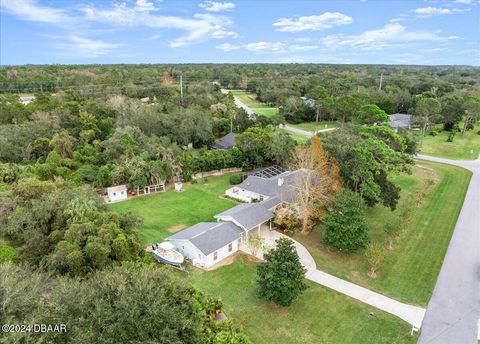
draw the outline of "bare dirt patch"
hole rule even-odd
[[[187,227],[185,224],[178,224],[176,225],[171,227],[167,229],[170,233],[175,233]]]

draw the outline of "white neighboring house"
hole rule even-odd
[[[117,201],[126,200],[128,197],[128,193],[127,186],[125,185],[120,185],[118,186],[109,187],[105,190],[107,191],[107,196],[108,202],[113,202]]]
[[[239,242],[241,234],[241,229],[232,222],[202,222],[181,231],[165,239],[174,245],[176,250],[189,259],[193,265],[205,268],[209,268],[222,260],[238,251]]]

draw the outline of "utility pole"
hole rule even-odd
[[[382,88],[383,76],[383,72],[381,72],[380,80],[379,89],[380,91]]]
[[[184,76],[180,75],[180,84],[181,100],[182,106],[183,104],[183,77]]]

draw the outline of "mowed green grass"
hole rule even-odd
[[[278,108],[274,107],[268,107],[265,103],[258,101],[255,94],[250,93],[243,90],[230,90],[234,97],[238,98],[242,102],[253,110],[256,114],[268,117],[274,116],[278,114]]]
[[[415,343],[417,336],[410,336],[410,326],[398,318],[314,283],[308,281],[309,288],[288,308],[279,307],[258,298],[255,293],[256,287],[255,279],[256,273],[255,264],[240,255],[232,265],[222,267],[217,270],[206,272],[195,269],[185,276],[197,287],[207,293],[221,297],[224,302],[224,309],[228,317],[234,320],[236,325],[241,325],[254,344],[285,344],[302,343],[306,344],[329,343],[355,344],[360,343]],[[374,312],[374,316],[369,316],[369,312]]]
[[[278,128],[275,130],[279,130],[284,132],[288,134],[299,144],[304,144],[310,139],[305,136],[296,134],[290,131],[285,129]]]
[[[324,129],[335,128],[339,126],[337,121],[319,121],[318,123],[314,122],[307,122],[296,124],[287,124],[290,126],[300,129],[308,131],[315,131]]]
[[[316,262],[317,268],[402,301],[425,306],[430,298],[461,208],[471,175],[469,171],[457,167],[423,161],[419,160],[413,170],[413,174],[409,176],[399,176],[394,180],[402,189],[401,199],[399,209],[406,206],[415,193],[425,187],[424,181],[428,179],[436,180],[436,183],[418,208],[415,205],[411,206],[414,211],[413,219],[395,243],[392,251],[387,250],[387,257],[380,269],[378,277],[373,279],[367,275],[368,265],[363,252],[347,255],[330,250],[320,243],[322,235],[318,229],[309,235],[296,234],[295,238],[306,245]],[[389,209],[382,206],[376,206],[368,210],[367,219],[372,241],[387,243],[387,236],[384,231],[385,224],[391,219],[392,213]]]
[[[478,133],[478,127],[473,130],[467,131],[462,138],[461,133],[457,133],[454,138],[453,142],[447,142],[447,140],[449,133],[445,131],[440,131],[436,136],[426,135],[424,138],[423,143],[420,149],[420,153],[444,158],[462,160],[470,160],[477,159],[480,153],[480,136]]]
[[[177,230],[183,227],[188,227],[200,222],[216,221],[213,216],[221,212],[234,206],[239,203],[232,200],[219,198],[229,186],[229,175],[224,176],[208,178],[207,183],[200,179],[197,184],[184,184],[185,191],[181,192],[176,192],[171,189],[154,195],[138,197],[130,200],[117,203],[109,204],[109,209],[120,213],[124,213],[129,211],[142,218],[144,223],[143,227],[139,229],[139,235],[142,242],[145,245],[160,241],[172,234],[171,229],[177,225]]]

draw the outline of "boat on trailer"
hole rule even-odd
[[[175,250],[174,245],[169,242],[158,243],[152,246],[152,253],[156,259],[159,263],[171,265],[178,268],[183,268],[182,263],[183,265],[184,259],[182,254]]]

